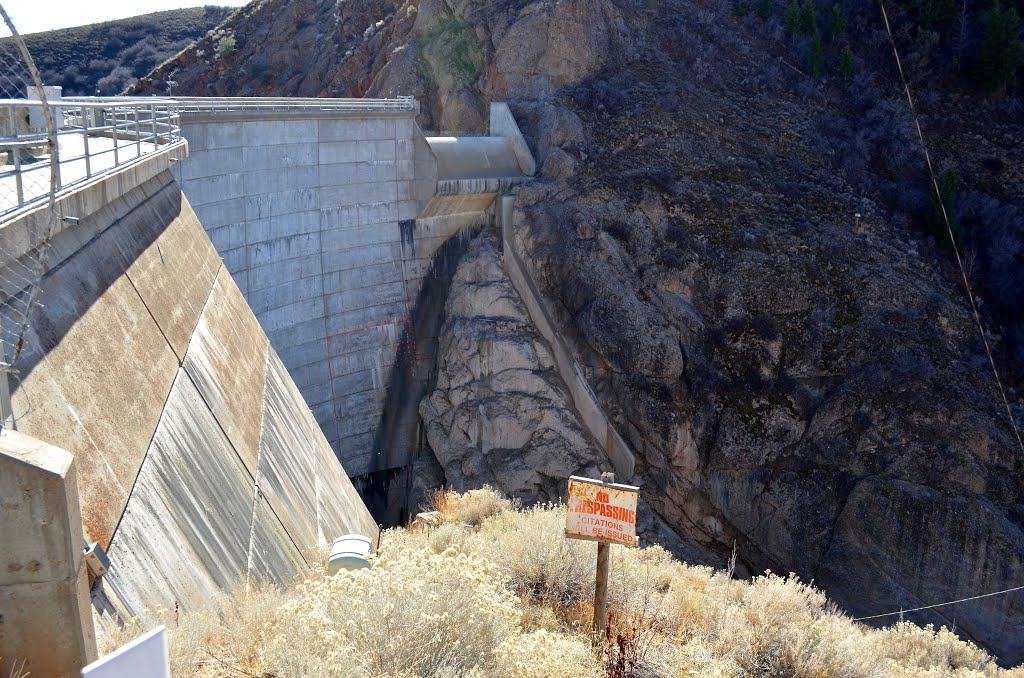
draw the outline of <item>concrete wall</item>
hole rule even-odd
[[[33,675],[71,678],[78,675],[81,668],[97,658],[96,642],[89,604],[89,591],[80,535],[80,517],[74,458],[67,452],[18,433],[0,433],[0,496],[3,508],[0,536],[3,546],[0,558],[0,675]]]
[[[536,171],[536,162],[506,102],[492,102],[490,106],[489,125],[489,134],[493,137],[502,137],[509,140],[523,173],[528,176],[533,176]]]
[[[168,170],[154,175],[143,168],[94,182],[68,197],[81,206],[98,205],[92,212],[78,211],[79,225],[66,227],[55,238],[50,268],[41,281],[37,310],[11,385],[13,414],[7,426],[71,452],[78,468],[83,532],[109,549],[113,577],[138,608],[200,605],[212,592],[253,576],[286,582],[306,569],[313,548],[350,531],[376,538],[376,527],[198,219]],[[17,233],[17,224],[0,224],[0,241],[8,228]]]
[[[179,176],[184,191],[328,439],[351,477],[386,468],[389,463],[375,444],[392,371],[401,353],[417,354],[411,315],[437,249],[465,224],[463,219],[415,220],[437,189],[435,161],[413,118],[414,113],[324,111],[317,114],[262,111],[236,114],[187,113],[183,117],[183,133],[190,143],[190,157],[180,165]]]

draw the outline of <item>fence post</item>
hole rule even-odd
[[[597,558],[594,605],[593,629],[599,643],[603,642],[607,623],[608,585],[610,543],[606,541],[599,541],[597,547]],[[603,483],[614,483],[615,478],[614,473],[606,472],[600,476]]]

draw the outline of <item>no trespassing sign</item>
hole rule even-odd
[[[637,547],[636,526],[636,517],[638,498],[638,487],[604,482],[573,476],[568,479],[568,509],[565,536],[569,538],[602,541]]]

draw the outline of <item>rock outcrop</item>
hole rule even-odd
[[[444,470],[446,484],[461,492],[488,484],[525,502],[554,501],[564,496],[566,478],[571,475],[599,476],[603,455],[579,425],[565,389],[555,370],[549,346],[531,325],[526,309],[501,266],[495,233],[486,231],[473,241],[452,279],[438,353],[436,389],[421,402],[420,409],[429,445]]]
[[[643,496],[678,534],[713,561],[723,565],[735,542],[739,554],[738,572],[793,571],[816,582],[855,616],[891,612],[1010,588],[1024,577],[1024,479],[1020,456],[960,292],[917,237],[889,223],[884,209],[834,178],[823,191],[828,165],[778,128],[771,141],[730,149],[726,137],[701,127],[721,99],[694,95],[688,113],[651,112],[649,124],[665,131],[661,137],[637,134],[627,112],[606,115],[565,102],[563,112],[548,106],[524,107],[547,180],[523,189],[517,201],[516,230],[527,262],[603,405],[636,452]],[[1024,644],[1012,630],[1024,621],[1024,603],[1008,595],[907,615],[917,622],[952,625],[1011,663],[1024,658]],[[784,108],[758,116],[751,107],[730,112],[724,127],[770,124],[791,114]],[[552,119],[575,119],[588,135],[563,139]],[[575,165],[572,175],[547,169],[563,153]],[[800,175],[778,168],[778,157],[800,158]],[[713,177],[706,175],[708,158],[716,158]]]

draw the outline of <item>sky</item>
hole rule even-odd
[[[0,0],[0,4],[7,12],[19,33],[26,34],[68,27],[84,25],[171,9],[206,5],[239,6],[246,4],[249,0]]]

